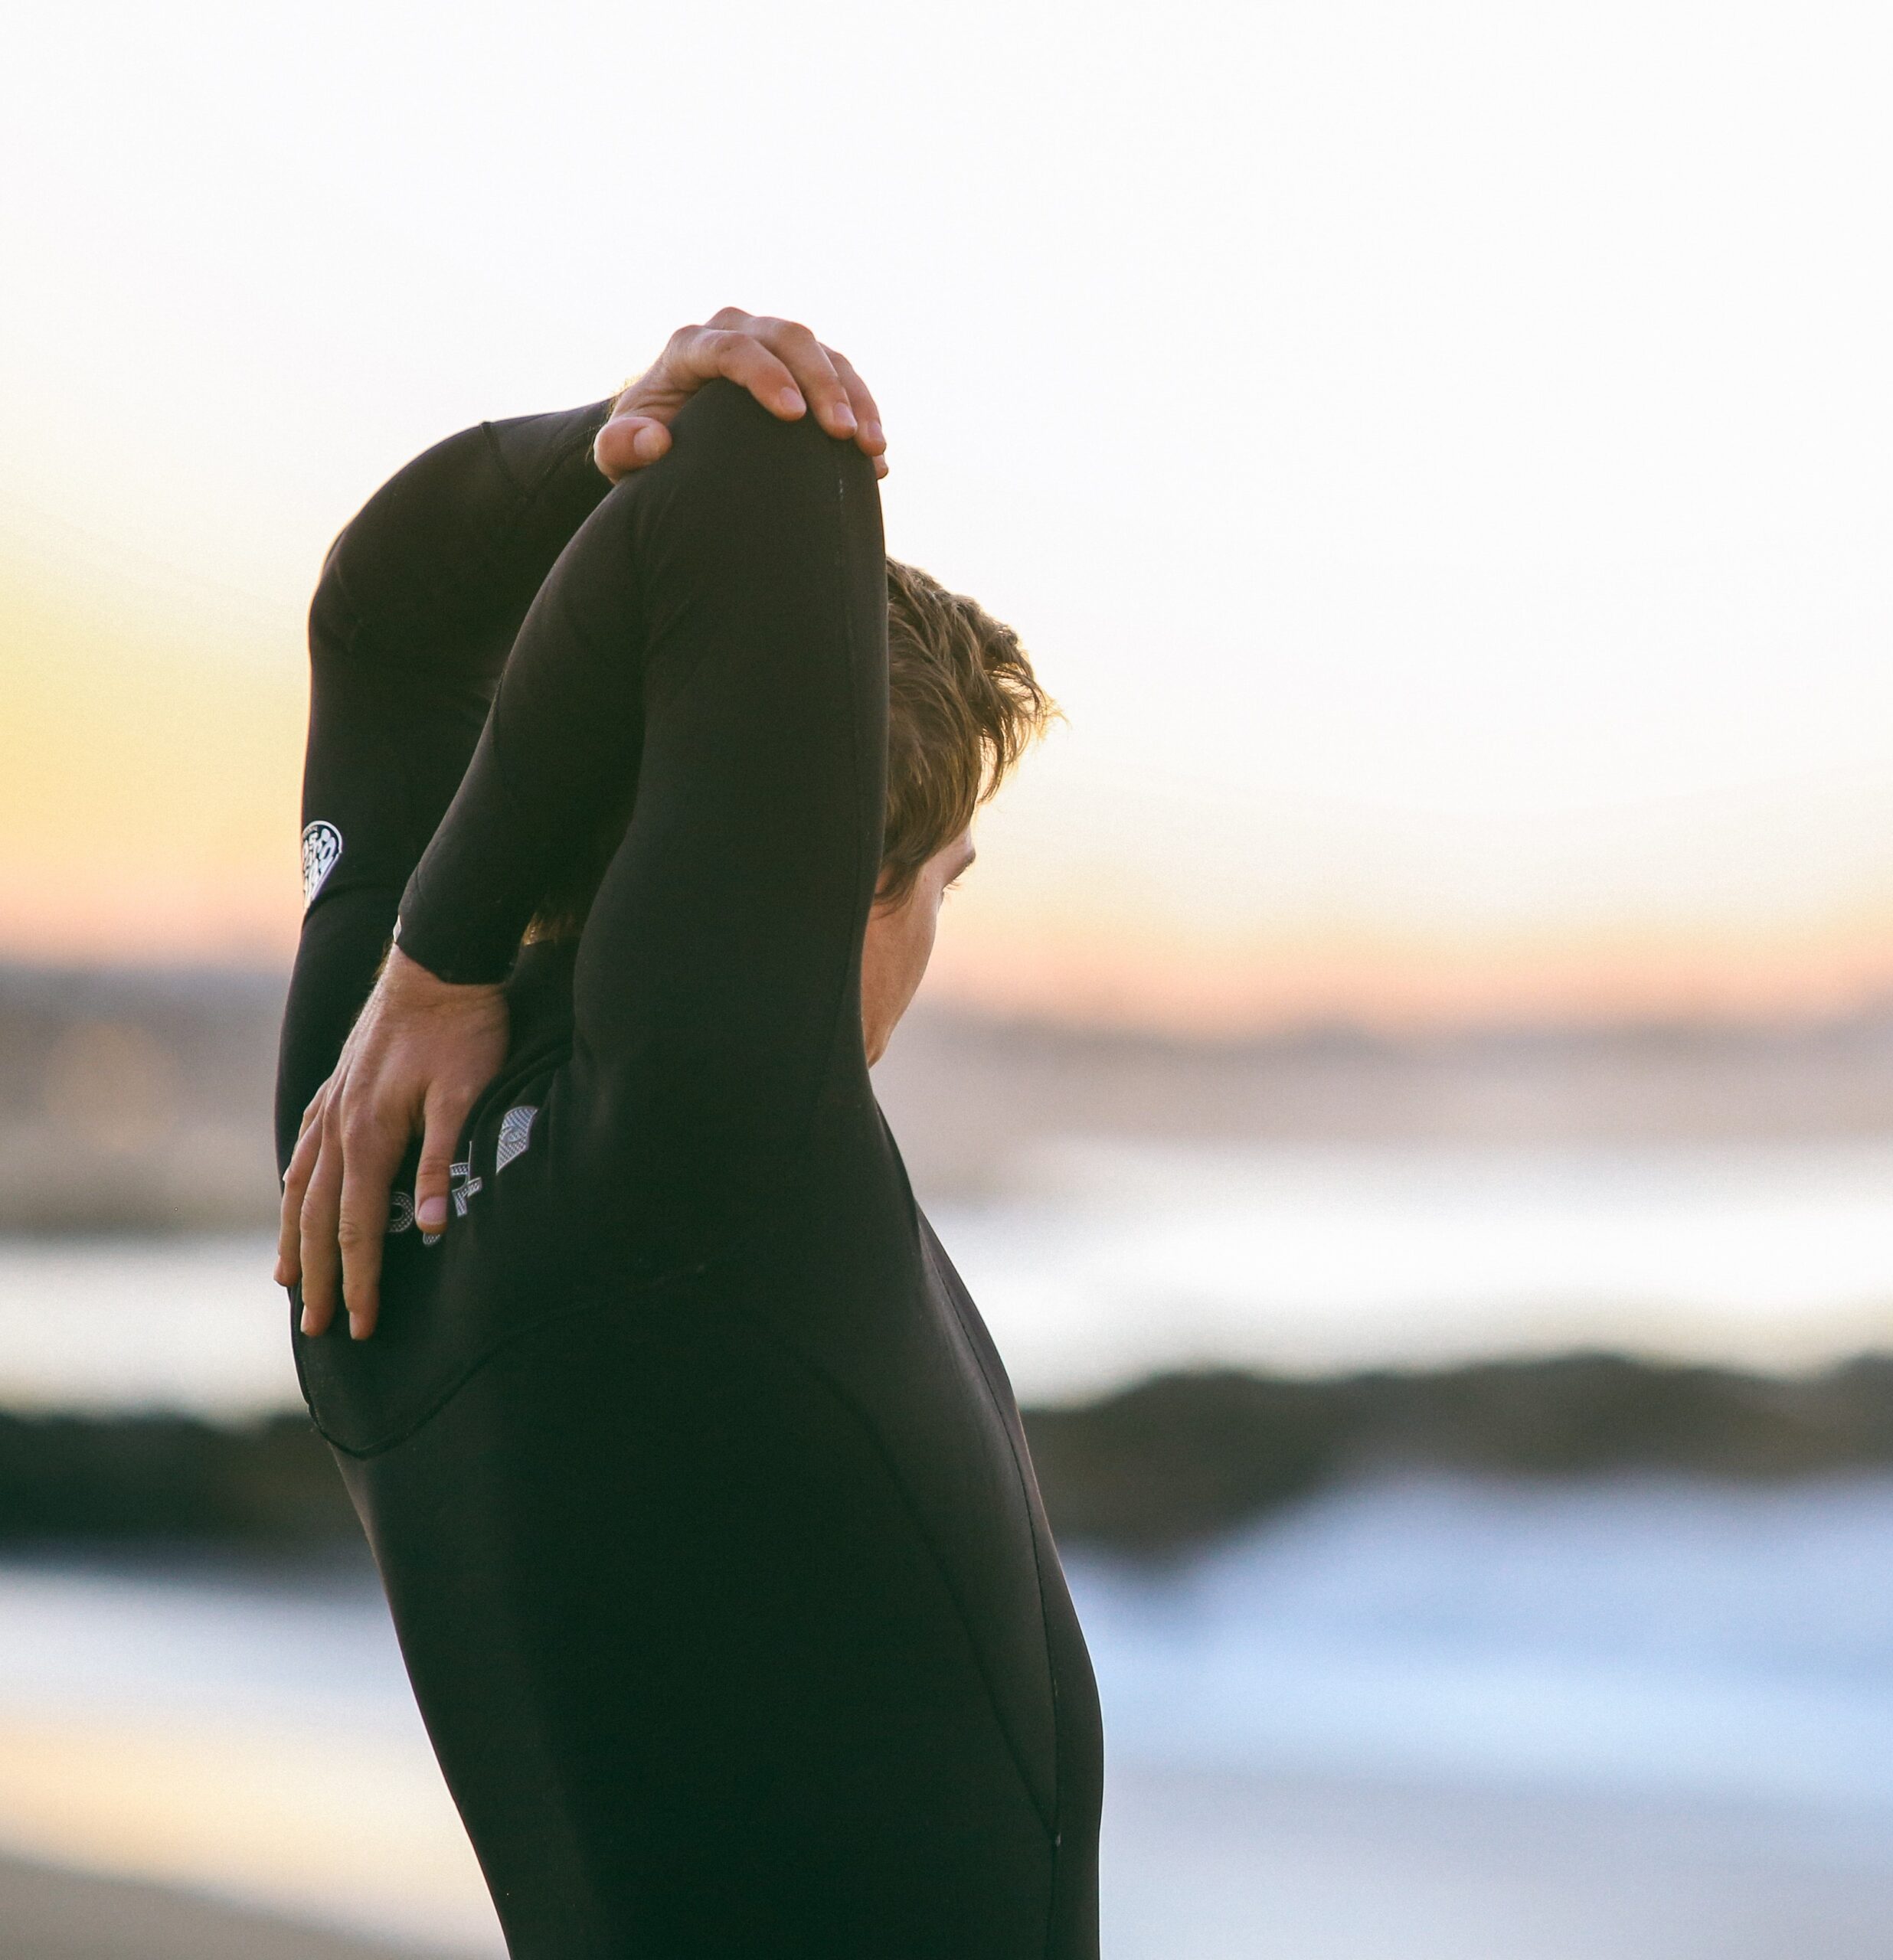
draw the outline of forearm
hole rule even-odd
[[[616,1004],[600,1036],[622,1047],[633,1021],[678,1023],[734,985],[748,1004],[714,1020],[731,1051],[756,1047],[755,1027],[798,1024],[793,1050],[832,1018],[876,874],[885,746],[884,561],[871,462],[814,428],[777,423],[736,391],[717,384],[684,411],[674,456],[615,489],[561,556],[521,632],[473,765],[403,899],[402,948],[443,978],[480,981],[502,971],[562,854],[579,848],[603,802],[636,786],[635,810],[587,924],[584,959]]]
[[[558,550],[609,486],[590,462],[590,442],[606,404],[479,426],[448,439],[404,467],[368,502],[331,549],[310,612],[311,705],[302,802],[306,916],[286,1019],[279,1082],[279,1147],[286,1156],[302,1107],[329,1071],[385,951],[404,886],[463,779],[521,619]]]
[[[306,897],[310,903],[371,887],[382,898],[381,932],[392,926],[397,896],[457,789],[473,752],[519,624],[552,562],[608,488],[590,460],[590,441],[606,405],[479,426],[437,444],[385,484],[338,539],[323,573],[310,614],[311,712],[303,795]]]
[[[421,669],[492,691],[525,611],[561,550],[610,487],[591,459],[592,441],[610,407],[603,400],[577,410],[480,424],[455,434],[413,459],[378,490],[338,537],[325,564],[312,617],[316,639],[374,662]]]
[[[636,574],[627,559],[586,539],[608,507],[579,529],[529,612],[454,796],[413,867],[401,906],[397,932],[404,952],[440,978],[460,984],[497,981],[508,971],[525,930],[560,864],[584,848],[610,806],[627,810],[635,789],[642,730],[642,635],[636,626],[613,635],[603,649],[575,626],[564,600],[576,583],[631,584]]]

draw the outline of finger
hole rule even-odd
[[[806,410],[806,403],[788,367],[754,334],[704,326],[688,332],[669,350],[682,371],[698,382],[724,377],[744,387],[763,407],[783,420],[797,420]]]
[[[338,1290],[339,1264],[338,1232],[342,1170],[339,1140],[331,1123],[325,1123],[320,1132],[324,1143],[310,1177],[302,1204],[300,1223],[303,1307],[300,1324],[305,1334],[319,1335],[325,1331],[334,1318]]]
[[[451,1169],[463,1109],[451,1109],[443,1102],[430,1102],[425,1116],[426,1134],[417,1176],[414,1196],[417,1224],[424,1233],[435,1234],[445,1231],[448,1222]]]
[[[755,323],[755,336],[787,367],[823,429],[832,436],[847,439],[858,434],[858,420],[846,387],[826,349],[809,328],[798,322],[763,317]]]
[[[648,415],[633,413],[613,416],[600,430],[593,446],[594,462],[612,482],[657,460],[669,451],[672,438],[662,421]]]
[[[826,348],[826,353],[846,391],[858,423],[854,440],[864,452],[875,458],[882,456],[888,446],[880,412],[871,393],[846,357],[832,348]]]
[[[285,1175],[280,1220],[279,1245],[275,1276],[276,1284],[286,1287],[294,1285],[301,1276],[300,1248],[301,1211],[309,1180],[316,1163],[320,1141],[320,1129],[309,1126],[307,1119]]]
[[[342,1266],[343,1302],[348,1313],[351,1338],[365,1340],[372,1333],[379,1311],[378,1284],[388,1217],[390,1187],[401,1146],[369,1129],[346,1138],[337,1230]]]

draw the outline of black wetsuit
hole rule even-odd
[[[512,1050],[463,1135],[450,1230],[430,1243],[397,1197],[375,1336],[296,1338],[302,1382],[374,1542],[417,1695],[518,1960],[1074,1960],[1094,1954],[1101,1742],[1095,1690],[1004,1372],[977,1314],[915,1204],[868,1084],[858,1013],[859,949],[880,855],[885,750],[884,557],[871,466],[807,421],[786,426],[721,382],[684,408],[669,457],[609,491],[588,456],[603,406],[466,431],[400,472],[342,534],[312,611],[314,691],[303,819],[309,903],[284,1031],[277,1138],[286,1161],[299,1110],[330,1070],[399,914],[403,949],[448,979],[509,979]],[[548,877],[635,789],[632,817],[577,947],[517,946]]]

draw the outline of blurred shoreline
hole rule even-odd
[[[1659,1474],[1736,1485],[1783,1485],[1893,1468],[1893,1357],[1865,1356],[1814,1376],[1789,1378],[1575,1354],[1426,1371],[1379,1370],[1310,1380],[1223,1370],[1162,1375],[1091,1402],[1025,1412],[1035,1465],[1061,1541],[1163,1563],[1218,1541],[1318,1492],[1363,1481],[1443,1474],[1547,1483]],[[224,1546],[269,1555],[317,1553],[354,1544],[358,1528],[325,1449],[299,1411],[237,1423],[173,1411],[88,1413],[0,1411],[0,1548],[147,1546],[163,1554]]]
[[[1893,1137],[1893,1003],[1879,1001],[1846,1014],[1792,1019],[1446,1027],[1397,1034],[1338,1024],[1237,1038],[1184,1036],[992,1015],[923,1001],[876,1072],[875,1086],[924,1200],[966,1203],[1005,1195],[1032,1155],[1071,1137],[1193,1144],[1401,1145],[1453,1147],[1813,1142]],[[57,966],[0,962],[0,1233],[230,1232],[268,1227],[277,1190],[270,1154],[270,1106],[283,973],[244,969]]]

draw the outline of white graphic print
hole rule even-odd
[[[341,856],[344,843],[339,830],[327,821],[316,820],[306,825],[302,837],[302,880],[306,909],[313,900]]]
[[[495,1154],[495,1174],[528,1148],[533,1122],[538,1112],[537,1106],[518,1106],[505,1112],[499,1127]]]
[[[450,1165],[450,1176],[456,1181],[450,1193],[456,1216],[466,1217],[470,1198],[484,1188],[482,1179],[472,1174],[471,1158]],[[397,1191],[391,1194],[391,1219],[387,1231],[391,1235],[410,1230],[417,1222],[415,1200],[411,1194]],[[422,1243],[429,1246],[438,1243],[443,1233],[422,1231]],[[509,1160],[502,1155],[499,1161],[502,1163]],[[533,1111],[526,1112],[529,1119]]]
[[[464,1217],[466,1214],[469,1198],[484,1187],[482,1180],[472,1174],[472,1165],[470,1160],[450,1165],[450,1176],[463,1181],[453,1191],[452,1195],[456,1215]]]

